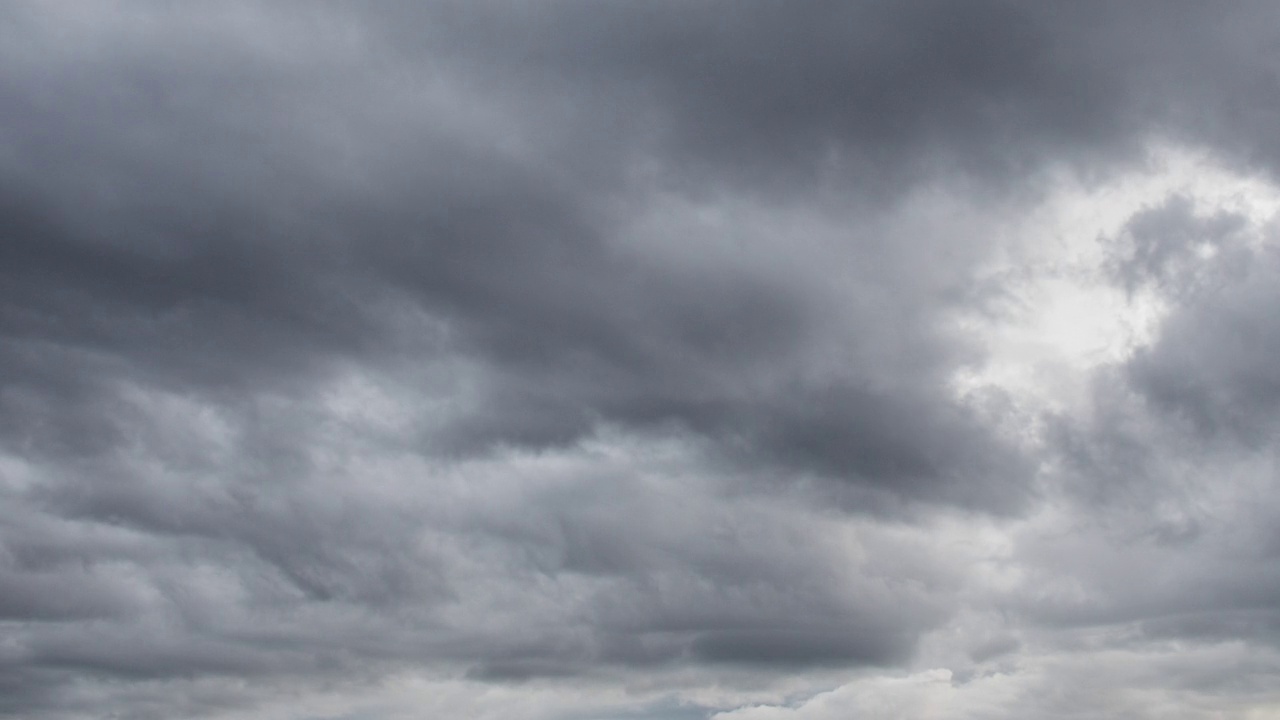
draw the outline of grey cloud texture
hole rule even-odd
[[[550,719],[600,711],[611,687],[636,691],[624,713],[733,711],[754,687],[843,685],[832,673],[910,672],[906,687],[945,694],[918,663],[954,655],[956,683],[1027,657],[1027,668],[1074,662],[1072,632],[1135,627],[1134,638],[1274,647],[1273,505],[1263,502],[1275,412],[1272,227],[1180,194],[1136,214],[1107,245],[1101,284],[1168,308],[1151,342],[1116,365],[1088,370],[1086,411],[1033,409],[1004,389],[959,393],[955,379],[992,351],[957,318],[989,312],[988,267],[1036,247],[1006,230],[1067,185],[1098,185],[1151,167],[1153,144],[1176,143],[1208,153],[1240,173],[1276,176],[1275,11],[1267,4],[761,3],[465,4],[17,4],[0,12],[0,588],[0,712],[19,717],[270,715],[284,698],[339,687],[356,698],[407,674],[534,695],[548,682],[597,699],[527,711]],[[972,629],[964,623],[999,611],[1009,627]],[[993,532],[1014,545],[989,564]],[[1157,582],[1132,580],[1156,563]],[[1018,567],[1016,582],[989,568]]]

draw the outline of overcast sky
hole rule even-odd
[[[213,718],[263,720],[826,720],[1259,719],[1280,711],[1280,7],[1271,2],[752,2],[18,2],[0,8],[0,716],[36,720]]]

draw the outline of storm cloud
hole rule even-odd
[[[1277,225],[1280,193],[1280,18],[1270,3],[706,3],[221,3],[16,3],[0,12],[0,713],[15,717],[410,717],[422,712],[467,717],[1062,717],[1070,695],[1103,684],[1090,716],[1239,717],[1280,700],[1280,602],[1274,436],[1280,412]]]

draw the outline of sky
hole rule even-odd
[[[0,7],[0,716],[33,720],[192,718],[267,720],[884,720],[1259,719],[1280,713],[1280,101],[1280,6],[1270,2],[755,1],[125,2],[16,0]]]

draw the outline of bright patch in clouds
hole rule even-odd
[[[1199,152],[1162,145],[1152,150],[1145,166],[1096,186],[1063,178],[1033,210],[1003,230],[1011,240],[1002,259],[980,271],[996,289],[996,297],[978,313],[970,313],[960,321],[963,330],[977,337],[986,354],[980,363],[957,372],[953,381],[960,395],[989,387],[998,387],[1034,407],[1063,410],[1078,402],[1093,369],[1127,360],[1135,350],[1150,343],[1168,310],[1167,300],[1148,288],[1128,293],[1112,276],[1119,244],[1132,217],[1177,195],[1188,199],[1200,214],[1238,213],[1257,228],[1271,223],[1280,209],[1280,188],[1258,175],[1243,175]],[[1214,258],[1215,249],[1209,244],[1196,247],[1196,257],[1206,261]]]

